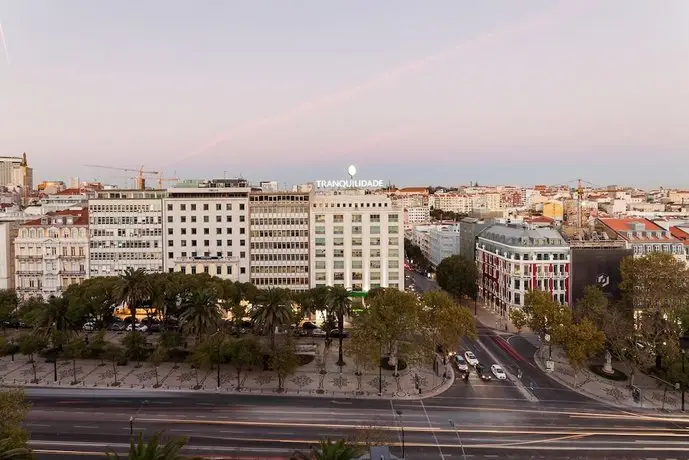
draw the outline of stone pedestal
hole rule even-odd
[[[611,362],[611,355],[609,351],[606,351],[605,358],[605,362],[602,369],[603,372],[609,375],[613,375],[614,373]]]

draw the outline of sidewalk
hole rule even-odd
[[[98,360],[77,360],[74,368],[72,361],[57,361],[57,382],[54,381],[54,365],[38,357],[36,365],[37,383],[32,383],[35,374],[27,356],[15,355],[13,362],[10,356],[0,357],[0,385],[99,388],[166,391],[197,391],[228,394],[255,394],[324,397],[387,399],[419,399],[437,396],[451,387],[455,378],[451,365],[446,366],[447,378],[443,378],[443,365],[440,361],[438,375],[429,368],[408,368],[400,372],[398,377],[393,377],[393,371],[382,369],[382,396],[378,396],[379,386],[379,369],[368,370],[361,375],[355,375],[355,367],[352,359],[345,357],[346,364],[341,370],[337,364],[337,346],[331,347],[324,364],[322,360],[324,345],[321,340],[314,360],[299,367],[297,371],[285,379],[283,392],[278,392],[278,377],[273,371],[252,371],[242,375],[242,390],[237,392],[237,373],[229,364],[220,367],[220,387],[217,386],[217,369],[197,371],[187,364],[162,363],[156,370],[150,363],[135,364],[131,362],[124,366],[116,366],[116,375],[111,362],[102,363]],[[421,395],[416,388],[416,381],[421,389]],[[73,383],[76,369],[76,384]]]
[[[554,371],[547,371],[545,362],[548,355],[548,346],[540,346],[540,342],[536,340],[534,334],[527,328],[522,328],[522,335],[528,339],[534,339],[533,344],[539,347],[534,359],[538,367],[552,379],[574,391],[607,405],[629,409],[672,412],[681,410],[681,392],[675,390],[645,374],[637,372],[634,379],[634,384],[640,390],[641,396],[639,403],[634,401],[627,381],[614,381],[600,376],[587,369],[580,370],[576,373],[569,363],[563,350],[557,347],[553,347],[552,356],[554,363]],[[479,303],[477,313],[477,320],[485,326],[493,328],[503,335],[509,335],[516,334],[516,330],[509,320],[505,318],[501,319],[493,311]],[[631,372],[629,365],[621,362],[613,362],[613,368],[621,371],[629,376]],[[687,406],[689,408],[689,394],[685,395]],[[507,333],[503,327],[507,323]]]

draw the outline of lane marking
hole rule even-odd
[[[99,429],[99,427],[98,426],[80,425],[75,425],[72,427],[76,428],[87,429]]]
[[[430,427],[432,431],[431,432],[440,453],[441,459],[442,460],[445,458],[443,452],[436,435],[429,417],[422,399],[420,400],[419,401],[428,421],[429,427]]]

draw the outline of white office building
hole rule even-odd
[[[95,192],[95,197],[89,199],[90,277],[101,276],[119,276],[129,267],[136,269],[140,268],[150,272],[163,272],[162,202],[166,192],[162,190],[126,190],[116,189]]]
[[[359,189],[316,193],[312,198],[310,219],[312,232],[310,253],[312,262],[311,286],[342,286],[358,292],[380,287],[404,289],[404,255],[403,210],[393,208],[390,198],[383,195],[367,194]]]
[[[224,279],[243,282],[249,282],[249,196],[251,189],[246,181],[234,179],[189,182],[188,181],[168,190],[163,202],[164,271],[169,272],[180,272],[189,274],[206,273]]]
[[[10,157],[4,156],[0,158],[0,186],[6,187],[10,186],[19,185],[15,183],[16,176],[16,172],[20,167],[22,165],[23,159],[22,157]]]
[[[309,231],[310,193],[286,192],[268,192],[264,191],[251,194],[249,203],[250,221],[250,249],[251,261],[250,266],[251,282],[260,289],[275,288],[284,288],[296,291],[304,291],[309,289],[310,285],[309,269],[311,265],[309,251]]]
[[[430,250],[430,256],[429,261],[433,267],[437,267],[444,259],[455,255],[459,255],[461,242],[459,224],[445,225],[438,226],[429,230],[428,235]]]

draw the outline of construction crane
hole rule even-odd
[[[570,184],[576,182],[577,186],[576,188],[577,206],[577,217],[576,228],[577,236],[582,236],[582,222],[583,218],[582,211],[582,205],[584,188],[583,184],[585,183],[596,188],[603,188],[597,185],[579,178],[580,179],[575,179],[559,184],[552,185],[548,187],[557,187],[561,186]]]
[[[181,179],[174,177],[176,178],[164,178],[160,172],[157,180],[159,189],[163,189],[163,186],[165,182],[171,182],[178,181]]]
[[[145,174],[157,175],[161,175],[161,173],[157,171],[145,171],[143,166],[139,169],[126,168],[106,166],[100,165],[84,165],[87,167],[116,170],[120,171],[133,172],[139,173],[135,178],[137,182],[137,189],[141,190],[145,190]]]

